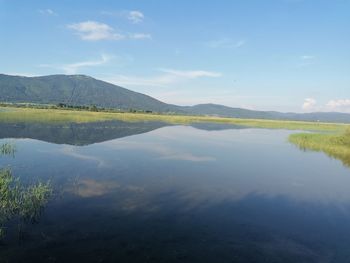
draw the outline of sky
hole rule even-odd
[[[57,74],[85,74],[139,92],[147,94],[165,102],[181,105],[192,105],[202,103],[213,103],[259,110],[273,110],[285,112],[336,111],[350,113],[350,1],[346,0],[164,0],[109,0],[90,1],[86,0],[34,1],[0,0],[0,73],[16,75],[35,76]]]

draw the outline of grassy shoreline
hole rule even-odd
[[[293,134],[289,136],[289,141],[298,147],[302,150],[308,150],[326,153],[330,157],[341,160],[344,165],[350,167],[350,128],[344,132],[340,134],[331,134],[309,133],[303,133]]]
[[[6,107],[6,111],[0,111],[0,122],[33,122],[48,123],[52,122],[59,123],[70,122],[77,123],[81,123],[105,121],[118,120],[128,122],[157,121],[173,124],[187,124],[199,122],[209,122],[230,124],[239,125],[256,128],[281,129],[297,130],[318,131],[341,132],[346,130],[350,125],[334,123],[308,122],[300,121],[267,120],[263,119],[247,119],[231,118],[204,116],[170,115],[143,113],[118,113],[102,112],[80,111],[71,110],[51,109],[16,108]]]
[[[178,124],[187,125],[192,123],[207,122],[230,124],[244,126],[254,128],[279,129],[311,131],[313,133],[298,133],[290,135],[288,141],[303,150],[321,151],[332,157],[341,160],[346,166],[350,166],[350,124],[294,121],[273,120],[257,119],[247,119],[201,116],[171,115],[148,113],[131,113],[109,112],[96,112],[80,110],[56,109],[16,108],[6,107],[6,110],[0,107],[0,122],[28,122],[51,123],[82,123],[106,121],[118,120],[128,122],[139,122],[158,121],[173,124]]]

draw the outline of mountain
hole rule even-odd
[[[283,113],[276,112],[270,111],[258,111],[239,108],[234,108],[216,104],[199,104],[197,105],[188,107],[184,107],[186,111],[192,113],[190,114],[202,115],[200,114],[210,115],[214,115],[228,117],[248,118],[267,119],[271,119],[281,118],[283,115]]]
[[[178,110],[176,106],[167,104],[146,95],[139,93],[102,81],[83,75],[55,75],[36,77],[30,77],[12,76],[0,74],[0,101],[5,102],[24,102],[48,104],[54,104],[63,103],[71,105],[95,105],[99,107],[103,107],[125,109],[131,109],[129,108],[164,112]]]
[[[184,110],[188,113],[198,115],[210,115],[226,117],[262,119],[281,120],[311,121],[329,122],[346,123],[350,123],[350,114],[346,113],[332,112],[323,112],[301,113],[285,113],[273,111],[261,111],[251,110],[239,108],[234,108],[221,105],[213,104],[200,104],[194,106],[188,107],[184,107]]]
[[[273,111],[258,111],[239,108],[235,108],[214,104],[201,104],[193,106],[179,106],[165,103],[149,96],[126,89],[122,87],[83,75],[55,75],[35,77],[12,76],[8,75],[0,74],[0,102],[4,102],[19,103],[23,102],[45,104],[56,104],[61,103],[79,106],[87,106],[94,105],[101,107],[123,109],[134,109],[158,112],[173,112],[181,114],[207,115],[227,117],[263,119],[288,120],[335,122],[350,123],[350,114],[331,112],[299,113],[284,113]]]

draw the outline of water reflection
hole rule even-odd
[[[14,246],[0,247],[0,254],[10,261],[23,262],[29,261],[83,262],[348,262],[350,258],[350,193],[347,188],[350,184],[349,170],[336,161],[320,153],[300,151],[285,141],[291,132],[278,130],[238,129],[226,126],[218,130],[208,126],[206,130],[187,126],[171,126],[155,129],[150,132],[83,146],[60,145],[31,140],[16,140],[18,151],[16,159],[8,160],[19,175],[25,171],[29,179],[38,176],[44,180],[49,172],[53,184],[62,190],[62,197],[50,204],[41,223],[28,234],[28,239],[20,249]]]
[[[85,178],[77,181],[72,190],[73,193],[81,197],[87,198],[90,197],[102,196],[115,191],[120,187],[118,183],[114,181],[99,181],[92,179]]]
[[[59,144],[82,145],[86,145],[105,141],[142,133],[148,132],[167,125],[163,123],[151,122],[140,123],[136,122],[108,121],[110,122],[90,123],[65,123],[61,124],[49,123],[8,123],[0,122],[0,138],[29,138]]]
[[[0,138],[25,138],[34,139],[57,144],[65,144],[81,146],[107,141],[124,137],[145,133],[167,126],[171,126],[171,124],[160,122],[135,122],[113,121],[107,121],[103,122],[79,123],[38,123],[34,122],[18,123],[12,123],[0,122]],[[203,123],[195,123],[190,126],[203,130],[217,130],[240,129],[247,129],[245,127],[227,124]]]

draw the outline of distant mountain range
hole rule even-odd
[[[201,104],[193,106],[181,106],[165,103],[144,94],[135,92],[116,85],[99,80],[83,75],[55,75],[35,77],[12,76],[10,75],[0,74],[0,102],[23,103],[21,102],[47,104],[56,104],[61,103],[78,106],[84,106],[95,105],[99,107],[114,108],[126,110],[131,109],[159,112],[170,112],[182,114],[209,115],[227,117],[264,119],[289,120],[313,121],[350,123],[350,114],[333,112],[297,113],[284,113],[272,111],[258,111],[239,108],[235,108],[214,104]]]

